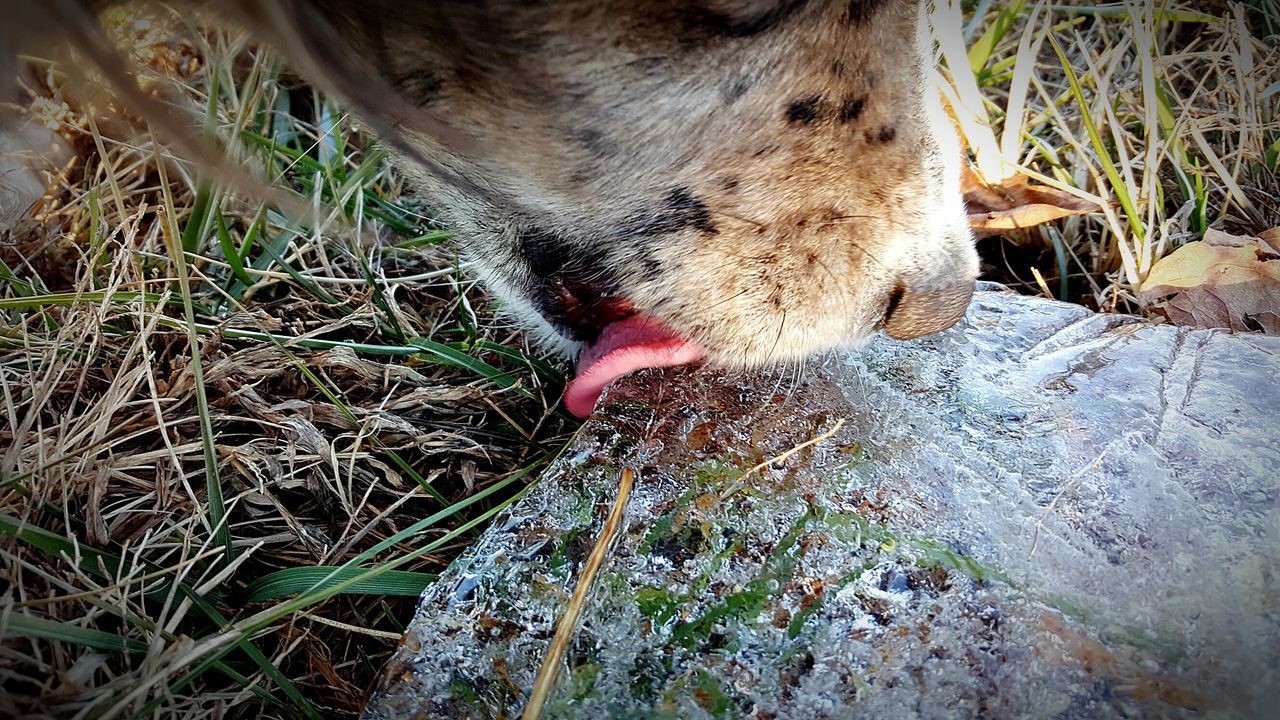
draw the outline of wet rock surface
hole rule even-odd
[[[552,717],[805,717],[1271,717],[1280,699],[1280,338],[1183,330],[1000,292],[981,292],[959,327],[913,343],[887,341],[770,375],[693,370],[642,373],[615,385],[567,455],[428,592],[366,717],[517,717],[625,467],[638,473],[624,523],[597,581],[545,715]],[[827,431],[843,419],[836,434],[749,475],[744,472]]]

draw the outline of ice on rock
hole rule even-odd
[[[639,472],[623,528],[597,581],[546,714],[551,717],[1227,717],[1271,717],[1280,697],[1280,338],[1176,329],[1001,292],[980,292],[965,321],[950,331],[911,343],[883,340],[791,370],[751,374],[692,369],[644,373],[615,385],[564,458],[429,591],[365,716],[372,718],[517,716],[624,467]],[[819,434],[845,420],[836,435],[750,477],[742,472]]]

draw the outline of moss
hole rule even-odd
[[[690,468],[694,486],[705,491],[716,490],[739,479],[745,470],[753,465],[744,458],[722,457],[694,464]]]
[[[750,582],[746,588],[730,595],[695,619],[677,626],[672,637],[673,642],[691,648],[707,643],[716,627],[721,621],[734,619],[743,620],[758,616],[763,610],[770,595],[768,579],[758,579]]]
[[[902,537],[894,533],[882,524],[874,523],[855,513],[826,512],[820,519],[829,529],[832,535],[847,542],[856,542],[864,548],[871,548],[884,556],[898,556],[914,559],[915,563],[923,567],[939,567],[957,571],[980,583],[992,580],[1008,583],[1008,577],[997,568],[984,564],[969,556],[955,551],[945,542],[929,538]]]
[[[699,670],[689,684],[696,703],[714,717],[739,717],[749,710],[749,703],[739,696],[729,694],[719,679],[703,670]]]
[[[584,532],[587,526],[583,525],[574,528],[561,535],[556,544],[555,550],[547,562],[547,569],[556,570],[569,566],[574,566],[584,557],[589,548],[584,541]]]
[[[637,590],[636,599],[640,612],[651,620],[655,626],[664,625],[676,616],[682,599],[664,589],[652,587],[644,587]]]
[[[575,666],[572,670],[571,685],[572,689],[571,695],[574,700],[581,700],[590,696],[593,692],[596,681],[604,667],[603,663],[590,662]]]
[[[764,609],[770,596],[777,591],[772,588],[784,587],[793,574],[802,552],[792,552],[812,515],[807,513],[799,518],[774,548],[767,559],[765,571],[742,589],[729,595],[694,619],[677,625],[672,634],[672,642],[691,649],[710,642],[716,628],[721,622],[735,620],[746,621],[758,617]],[[713,562],[692,592],[681,598],[667,598],[672,615],[678,615],[678,605],[694,600],[708,582],[706,576],[718,569],[719,563]],[[737,544],[732,544],[716,558],[722,561],[737,549]],[[650,602],[660,596],[650,595]]]
[[[629,693],[631,697],[643,703],[651,705],[656,703],[660,691],[669,678],[673,677],[674,667],[672,659],[668,656],[640,655],[635,661],[628,675],[629,681]]]

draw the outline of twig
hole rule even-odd
[[[350,624],[313,614],[305,614],[303,617],[312,622],[343,630],[376,638],[390,640],[396,642],[400,641],[402,637],[401,633],[382,631]]]
[[[570,643],[570,638],[576,630],[589,590],[604,560],[609,546],[621,522],[624,510],[634,479],[634,474],[631,468],[624,468],[621,473],[617,496],[602,529],[601,533],[583,569],[568,605],[558,624],[555,635],[537,675],[528,701],[521,716],[523,720],[538,720]]]
[[[776,456],[754,466],[741,476],[740,480],[767,467],[775,462],[782,462],[803,449],[817,444],[833,436],[843,425],[845,421],[842,417],[827,431],[804,442]]]
[[[1039,519],[1035,522],[1032,545],[1028,555],[1028,560],[1033,556],[1038,546],[1038,540],[1040,532],[1045,522],[1059,500],[1089,471],[1097,469],[1109,450],[1110,446],[1104,448],[1098,456],[1090,463],[1073,474],[1055,495],[1047,506]]]
[[[721,499],[727,498],[742,489],[745,485],[745,479],[775,463],[783,461],[802,450],[827,440],[839,431],[845,422],[845,419],[841,418],[827,431],[795,446],[777,455],[754,466],[743,473],[720,495]]]

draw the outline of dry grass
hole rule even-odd
[[[305,227],[207,185],[136,123],[85,108],[86,92],[46,64],[31,88],[43,119],[56,121],[75,152],[28,233],[3,250],[0,347],[0,561],[9,590],[0,601],[2,715],[47,714],[54,717],[351,716],[357,713],[421,591],[563,441],[568,421],[555,412],[561,372],[529,354],[483,310],[488,303],[460,274],[454,253],[439,243],[447,235],[403,197],[400,180],[334,104],[284,74],[275,60],[221,36],[186,37],[166,23],[144,30],[130,22],[121,28],[156,84],[178,80],[205,128],[229,142],[238,157],[314,202],[315,218]],[[325,579],[343,564],[357,570]]]
[[[977,12],[962,20],[959,3],[942,0],[934,22],[947,66],[941,80],[972,151],[976,173],[990,183],[1020,174],[1098,205],[1099,212],[980,243],[988,275],[1032,294],[1045,293],[1107,311],[1142,312],[1136,295],[1153,264],[1181,244],[1198,238],[1211,226],[1249,235],[1280,225],[1280,6],[1271,0],[1237,3],[1159,2],[1140,0],[1111,4],[1071,3],[1077,7],[1030,2],[977,2]]]
[[[426,211],[404,198],[400,180],[336,105],[290,77],[277,61],[222,35],[193,35],[168,22],[119,27],[154,86],[177,84],[204,130],[223,139],[233,157],[311,202],[315,216],[301,225],[207,183],[133,120],[85,106],[90,94],[44,62],[28,84],[40,119],[56,124],[74,150],[30,227],[0,250],[0,571],[8,588],[0,598],[0,715],[67,717],[344,717],[356,714],[421,590],[560,446],[571,423],[554,409],[562,371],[533,356],[488,313],[489,300],[469,285]],[[1100,211],[983,244],[991,273],[1030,292],[1052,292],[1104,309],[1133,310],[1144,274],[1158,258],[1211,225],[1253,232],[1279,224],[1280,14],[1273,4],[1142,6],[1110,14],[984,2],[954,25],[948,76],[981,171],[994,182],[1015,171],[1100,202]]]

